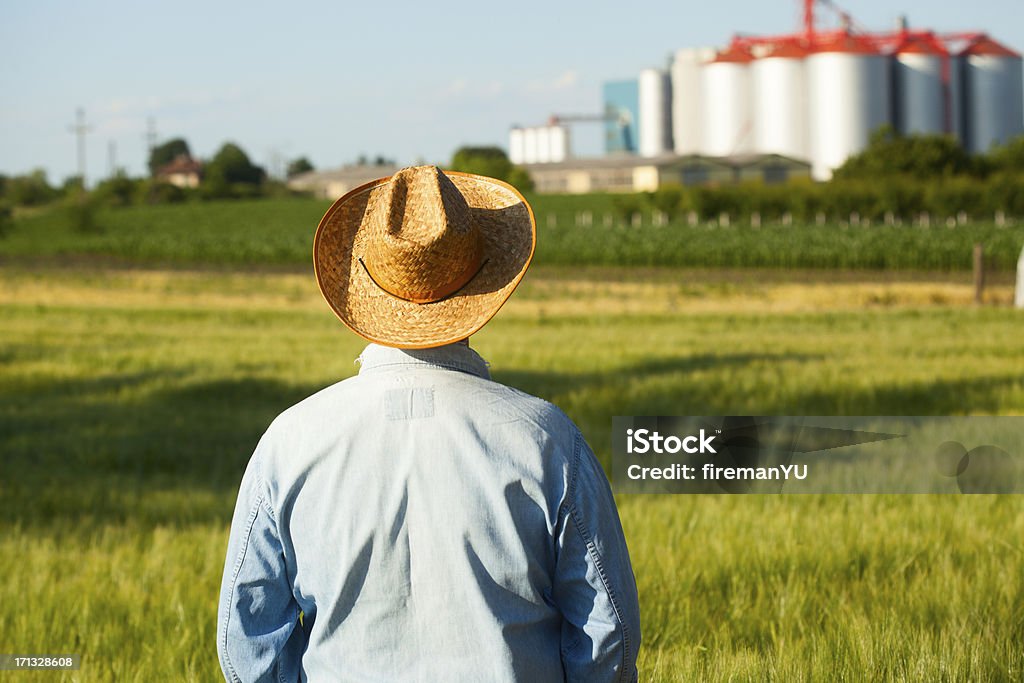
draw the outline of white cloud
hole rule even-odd
[[[461,95],[466,92],[468,85],[468,81],[464,78],[456,78],[441,90],[440,95],[443,97],[448,98]]]
[[[123,96],[100,102],[96,108],[97,114],[112,116],[125,116],[156,113],[181,107],[196,108],[206,108],[238,103],[244,94],[238,85],[222,89],[197,89],[159,94]]]
[[[524,87],[524,91],[528,93],[538,93],[562,91],[570,89],[576,86],[579,82],[579,73],[573,69],[569,69],[554,77],[545,79],[528,81]]]
[[[505,85],[500,81],[494,80],[483,83],[477,83],[461,77],[455,79],[439,91],[438,95],[442,100],[453,99],[471,99],[492,98],[505,93]]]

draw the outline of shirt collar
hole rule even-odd
[[[454,343],[439,347],[424,349],[399,349],[370,343],[357,359],[361,366],[358,374],[375,371],[380,368],[401,366],[414,367],[429,367],[442,368],[464,372],[486,379],[490,379],[487,362],[466,344]]]

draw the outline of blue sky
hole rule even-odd
[[[175,2],[7,0],[0,10],[0,173],[13,174],[43,167],[55,183],[76,171],[75,137],[68,131],[77,106],[83,106],[92,129],[87,139],[87,170],[91,181],[107,174],[109,143],[116,144],[116,163],[135,175],[144,172],[147,117],[154,117],[159,140],[182,136],[199,157],[210,157],[225,140],[239,143],[256,162],[273,168],[283,160],[307,155],[319,169],[353,161],[361,154],[390,156],[402,163],[447,161],[456,147],[465,143],[506,145],[508,126],[542,123],[551,113],[598,112],[602,81],[635,76],[642,67],[662,65],[673,49],[726,43],[734,33],[784,33],[795,29],[801,18],[797,0],[578,2],[363,2],[304,0],[282,3],[179,0]],[[1024,50],[1024,21],[1019,0],[977,0],[967,3],[936,3],[925,0],[848,0],[839,3],[866,29],[889,29],[905,13],[914,27],[945,31],[982,29],[1018,51]],[[580,125],[572,132],[581,152],[596,152],[599,135],[595,125]]]

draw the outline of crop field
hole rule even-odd
[[[216,603],[230,514],[244,464],[268,422],[288,405],[351,374],[362,343],[333,319],[307,270],[102,268],[90,263],[23,266],[9,262],[0,268],[0,575],[0,651],[83,655],[81,671],[12,674],[19,681],[212,681],[220,677],[214,643]],[[618,414],[1022,414],[1024,406],[1020,312],[1008,307],[1012,285],[996,281],[985,306],[973,306],[969,275],[544,267],[535,267],[497,318],[472,340],[497,379],[558,403],[581,427],[601,459],[608,462],[611,416]],[[643,604],[642,681],[870,680],[1019,681],[1024,675],[1024,504],[1017,496],[633,496],[618,497]],[[308,207],[312,222],[323,207]]]
[[[950,227],[945,224],[917,225],[815,225],[767,223],[758,228],[737,220],[729,225],[674,223],[654,226],[650,212],[639,212],[640,225],[626,225],[615,211],[615,197],[610,195],[539,196],[532,199],[540,234],[537,264],[568,265],[765,268],[839,268],[854,269],[971,270],[973,244],[983,243],[989,270],[1012,273],[1024,240],[1024,224],[969,223]],[[311,234],[330,202],[308,199],[279,199],[97,209],[89,224],[75,229],[78,209],[72,205],[20,215],[9,235],[0,239],[0,259],[62,259],[86,256],[119,262],[158,265],[213,264],[297,266],[309,263]]]

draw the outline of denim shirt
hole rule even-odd
[[[223,673],[228,681],[635,681],[640,632],[637,591],[625,541],[606,476],[573,422],[552,404],[490,380],[486,362],[464,343],[413,352],[371,345],[362,353],[360,374],[323,390],[280,414],[262,437],[243,476],[232,523],[219,604],[217,644]]]

